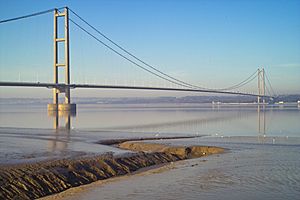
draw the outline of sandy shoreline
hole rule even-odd
[[[115,156],[111,153],[97,156],[74,159],[67,159],[9,166],[4,166],[0,167],[0,199],[32,199],[39,198],[64,191],[70,188],[88,184],[100,180],[104,180],[109,178],[133,173],[143,168],[182,160],[204,156],[217,153],[222,153],[225,149],[217,147],[197,146],[171,146],[160,144],[147,143],[143,141],[131,141],[127,139],[126,141],[110,142],[110,144],[117,145],[119,148],[134,151],[131,153]]]

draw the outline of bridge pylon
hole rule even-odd
[[[265,81],[265,71],[263,67],[262,69],[258,69],[258,90],[257,103],[260,104],[260,100],[262,99],[262,103],[265,104],[265,96],[264,98],[266,90]]]
[[[69,47],[69,16],[68,7],[64,8],[64,12],[59,12],[56,8],[54,11],[54,66],[53,64],[54,70],[54,82],[55,84],[59,84],[59,76],[58,71],[59,73],[59,67],[63,67],[64,68],[65,76],[65,85],[67,86],[53,88],[53,102],[52,104],[48,104],[48,111],[61,111],[76,112],[76,104],[71,104],[70,87],[68,86],[70,83],[70,70]],[[58,29],[59,25],[58,22],[58,18],[64,18],[64,37],[59,37],[58,33]],[[59,43],[64,43],[64,63],[59,63],[59,49]],[[65,95],[64,101],[63,103],[59,103],[59,98],[58,98],[60,93],[64,93]]]

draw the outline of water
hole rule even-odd
[[[235,135],[240,136],[256,136],[259,128],[261,132],[266,132],[270,135],[275,136],[299,136],[299,132],[300,128],[299,119],[300,108],[295,105],[284,107],[267,107],[263,113],[262,109],[258,114],[256,106],[240,107],[225,106],[213,107],[209,104],[181,104],[169,105],[165,104],[141,105],[113,105],[91,104],[82,104],[77,105],[78,111],[76,117],[71,117],[71,126],[73,130],[111,130],[132,132],[136,131],[141,132],[153,132],[189,134],[217,134],[231,136]],[[0,103],[0,127],[52,129],[53,125],[54,117],[48,113],[45,104],[24,104],[18,105],[11,103],[11,105]],[[65,117],[60,115],[60,125],[64,126]]]
[[[224,143],[220,141],[218,143],[207,141],[207,139],[201,139],[197,142],[193,140],[180,141],[185,144],[209,144],[227,147],[231,149],[229,153],[197,159],[190,160],[176,164],[173,169],[159,173],[152,173],[141,176],[136,176],[102,185],[96,184],[85,191],[74,196],[70,196],[66,199],[78,200],[84,198],[93,200],[101,196],[102,199],[146,199],[150,200],[159,199],[225,199],[225,200],[236,199],[298,199],[300,194],[300,162],[299,158],[300,150],[300,146],[278,145],[262,145],[238,142],[233,137],[233,141]],[[172,144],[175,141],[167,141]]]
[[[63,129],[53,130],[54,115],[48,116],[45,105],[27,103],[16,105],[12,102],[11,104],[0,103],[0,164],[5,164],[36,160],[97,154],[109,151],[120,153],[126,152],[113,148],[94,143],[100,139],[117,138],[186,135],[209,135],[198,139],[154,141],[163,143],[178,144],[214,145],[231,149],[228,153],[214,156],[190,160],[176,164],[172,169],[159,173],[152,173],[140,176],[139,175],[102,185],[93,187],[75,196],[69,196],[68,199],[98,199],[99,195],[105,199],[255,199],[297,199],[300,194],[300,109],[295,105],[284,107],[266,107],[258,112],[257,107],[246,106],[242,107],[225,106],[213,107],[209,104],[194,104],[169,105],[165,104],[141,105],[123,105],[79,104],[77,115],[70,118],[71,126],[71,131]],[[60,118],[60,125],[64,126],[65,120],[63,114]]]

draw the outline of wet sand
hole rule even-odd
[[[81,187],[74,187],[62,192],[44,197],[40,198],[40,200],[54,200],[71,199],[75,198],[76,199],[80,199],[82,195],[84,195],[87,191],[92,190],[96,187],[100,187],[105,185],[106,184],[123,181],[129,179],[127,178],[142,177],[148,176],[150,175],[162,173],[176,168],[177,167],[184,164],[185,160],[180,160],[182,161],[177,161],[176,164],[173,162],[161,164],[156,165],[142,168],[132,173],[121,176],[113,177],[108,179],[102,180],[97,181],[90,184],[79,186]]]
[[[96,181],[133,173],[145,167],[154,166],[186,159],[199,157],[217,153],[222,153],[226,149],[217,147],[195,146],[172,146],[161,144],[155,144],[143,142],[130,141],[122,142],[114,142],[113,144],[118,146],[118,148],[129,150],[134,152],[120,155],[114,155],[110,152],[103,155],[88,157],[82,157],[78,158],[47,161],[27,164],[20,164],[5,166],[1,166],[1,174],[0,199],[28,199],[39,198],[64,191],[70,188],[88,184]]]

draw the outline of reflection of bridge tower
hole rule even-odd
[[[258,80],[258,93],[257,100],[258,108],[257,106],[258,120],[258,141],[264,143],[266,138],[266,115],[265,111],[266,107],[265,102],[265,94],[266,90],[265,81],[265,71],[263,67],[262,69],[258,69],[258,76],[257,74]],[[260,105],[260,101],[262,98],[262,105]]]
[[[76,116],[76,114],[75,112],[63,111],[48,111],[48,116],[53,117],[54,121],[53,126],[54,129],[61,129],[70,130],[71,126],[71,118],[72,116]],[[64,127],[60,127],[60,123],[61,119],[63,119],[65,123],[65,125]]]
[[[63,10],[65,11],[61,13],[56,9],[55,8],[54,15],[54,83],[57,84],[59,83],[59,79],[58,68],[60,67],[64,67],[65,73],[65,85],[69,85],[70,83],[70,71],[69,48],[69,20],[68,9],[67,7]],[[75,112],[76,110],[76,106],[75,104],[71,104],[70,94],[70,90],[69,86],[62,86],[53,89],[53,104],[48,104],[48,110],[51,111],[68,111]],[[58,18],[60,17],[64,17],[64,36],[63,38],[59,37],[58,32]],[[59,63],[59,52],[59,47],[58,43],[64,43],[64,63]],[[59,101],[58,96],[59,98],[59,93],[65,93],[65,98],[64,103],[60,104]]]
[[[262,69],[258,69],[258,95],[260,96],[257,96],[257,101],[258,105],[260,103],[260,99],[262,98],[263,102],[264,105],[265,101],[265,97],[260,97],[263,96],[265,96],[265,71],[263,67]]]
[[[266,136],[266,112],[265,108],[266,109],[265,105],[262,105],[262,108],[261,105],[258,105],[257,109],[258,117],[258,140],[263,143],[265,142]]]
[[[48,116],[54,118],[54,122],[53,127],[54,128],[56,133],[60,133],[59,134],[55,134],[49,141],[48,144],[48,150],[52,152],[59,151],[64,151],[66,150],[68,146],[68,142],[70,141],[70,135],[71,121],[71,117],[70,112],[60,111],[48,111]],[[65,126],[59,126],[59,121],[60,123],[61,119],[63,119],[65,124]],[[74,115],[75,117],[75,112]]]

